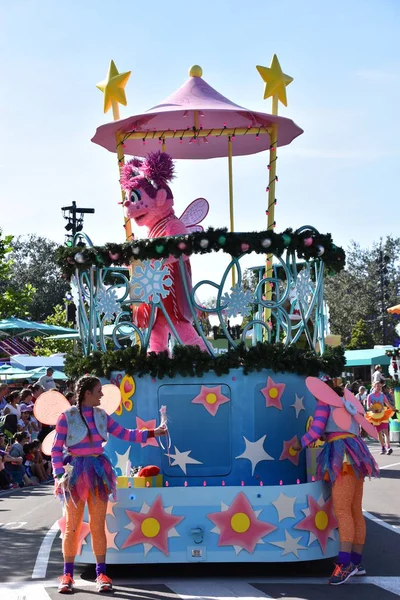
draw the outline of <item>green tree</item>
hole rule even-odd
[[[368,349],[373,348],[374,344],[374,339],[369,327],[363,319],[360,319],[353,328],[350,341],[348,345],[347,344],[347,349],[351,350],[362,349]]]
[[[13,251],[13,235],[4,236],[0,228],[0,318],[18,317],[23,318],[29,315],[30,310],[35,292],[34,288],[30,283],[24,282],[18,285],[13,276],[13,271],[14,267],[11,255]]]
[[[12,255],[13,262],[12,269],[12,277],[14,286],[18,289],[26,284],[31,284],[35,289],[34,300],[30,309],[30,316],[33,320],[42,321],[51,314],[55,306],[64,302],[65,294],[69,287],[68,282],[62,278],[60,270],[54,261],[54,254],[58,244],[46,238],[32,234],[25,237],[18,237],[13,244]]]
[[[51,340],[47,338],[40,337],[35,339],[35,353],[39,356],[49,356],[58,353],[68,353],[72,352],[74,344],[74,340]],[[65,305],[56,305],[53,310],[53,313],[45,319],[45,323],[52,325],[73,328],[73,325],[67,321]]]
[[[363,320],[366,324],[373,338],[374,344],[383,344],[383,328],[386,327],[386,338],[388,343],[393,343],[397,337],[395,330],[396,321],[394,317],[387,315],[386,308],[399,303],[400,281],[400,238],[387,237],[373,244],[372,248],[362,248],[359,243],[352,241],[346,252],[346,269],[332,277],[327,277],[325,283],[325,297],[329,308],[330,324],[332,333],[341,335],[343,343],[347,346],[350,342],[352,332],[358,321]],[[379,254],[381,250],[389,257],[386,279],[388,284],[385,288],[386,298],[382,307],[381,298],[379,264]]]

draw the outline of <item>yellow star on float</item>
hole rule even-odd
[[[275,53],[269,68],[260,66],[256,67],[266,85],[265,84],[264,96],[264,100],[271,96],[277,96],[280,101],[287,107],[286,86],[290,84],[293,80],[293,78],[283,72],[277,57]]]
[[[114,101],[126,106],[127,102],[125,92],[125,87],[130,76],[131,72],[119,73],[113,60],[111,60],[107,76],[105,80],[95,86],[104,93],[104,113],[107,113],[112,106],[112,102]]]

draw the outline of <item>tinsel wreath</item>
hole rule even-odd
[[[84,374],[89,374],[109,378],[113,371],[120,371],[141,377],[147,374],[156,379],[173,378],[179,375],[185,377],[200,377],[213,370],[217,376],[228,374],[231,369],[242,368],[245,374],[269,368],[275,372],[285,372],[308,376],[318,376],[323,373],[333,377],[340,375],[345,367],[344,349],[340,347],[333,348],[328,347],[321,357],[311,351],[281,344],[269,344],[260,342],[249,348],[242,344],[224,354],[214,357],[195,346],[175,346],[172,357],[169,357],[167,352],[157,353],[147,353],[136,345],[121,349],[102,352],[98,351],[86,356],[76,352],[67,355],[65,361],[65,373],[74,380]]]

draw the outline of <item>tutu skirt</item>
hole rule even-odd
[[[358,437],[349,437],[347,438],[334,440],[330,442],[326,442],[322,448],[317,460],[317,479],[329,479],[332,483],[339,477],[348,470],[353,470],[357,477],[379,477],[379,468],[377,464],[364,441]]]
[[[105,503],[111,493],[115,498],[116,486],[116,474],[109,458],[104,454],[96,456],[76,456],[70,455],[64,460],[64,464],[69,464],[74,467],[67,486],[64,490],[63,494],[59,488],[58,493],[62,493],[64,501],[68,502],[71,496],[74,504],[81,500],[86,503],[89,493],[90,493]]]

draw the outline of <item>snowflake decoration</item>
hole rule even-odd
[[[171,278],[169,270],[167,266],[161,266],[163,261],[159,260],[150,261],[146,260],[140,265],[136,266],[133,272],[133,277],[131,283],[139,290],[137,294],[143,302],[152,302],[156,304],[160,302],[161,298],[166,298],[170,292],[169,288],[172,286],[173,281]]]
[[[96,300],[96,305],[98,312],[103,314],[106,321],[111,321],[114,315],[117,316],[121,312],[121,308],[119,303],[119,299],[117,293],[115,289],[108,289],[101,287],[97,293]]]
[[[79,286],[77,277],[74,274],[71,278],[70,283],[70,292],[72,297],[73,303],[74,303],[76,307],[78,307],[80,303],[80,297]]]
[[[253,293],[250,291],[245,291],[238,283],[230,288],[232,293],[231,294],[225,293],[222,299],[223,302],[227,305],[225,310],[228,317],[237,317],[239,313],[244,317],[248,316],[251,312],[251,306],[254,302],[253,297]]]
[[[301,304],[303,311],[306,311],[312,296],[314,292],[314,287],[310,278],[310,272],[309,268],[300,271],[297,277],[296,284],[296,290],[298,299]]]

